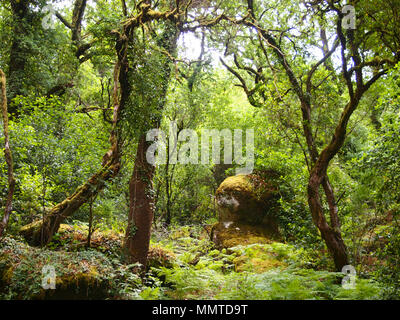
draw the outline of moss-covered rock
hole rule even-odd
[[[40,299],[104,299],[109,297],[112,293],[110,290],[110,282],[112,278],[108,276],[114,272],[114,267],[107,257],[97,251],[75,252],[52,251],[30,247],[30,246],[11,238],[5,238],[0,240],[0,297],[7,299],[31,299],[35,300]],[[56,276],[56,289],[46,289],[42,288],[42,282],[46,274],[42,272],[45,266],[50,266],[54,269]]]
[[[97,250],[83,248],[79,251],[70,251],[62,250],[62,247],[52,248],[46,247],[42,248],[32,247],[19,239],[6,237],[0,239],[0,299],[31,300],[60,300],[125,299],[138,298],[143,286],[142,282],[135,266],[124,262],[122,257],[112,256]],[[172,251],[157,245],[152,245],[149,250],[148,261],[148,268],[173,268],[176,264],[176,256]],[[56,275],[55,289],[47,289],[42,288],[42,282],[47,273],[43,270],[44,266],[54,268]],[[63,225],[60,230],[64,237],[73,235],[71,226]]]
[[[241,244],[262,243],[268,243],[270,239],[278,240],[280,236],[276,215],[279,208],[279,195],[278,188],[274,182],[268,181],[256,175],[238,175],[225,179],[216,191],[216,200],[219,216],[219,222],[212,229],[213,240],[219,247],[228,247]]]

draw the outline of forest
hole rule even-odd
[[[400,0],[1,0],[0,5],[0,130],[0,300],[396,300],[400,299],[400,27]]]

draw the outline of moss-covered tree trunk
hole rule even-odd
[[[143,5],[139,14],[128,21],[124,24],[122,33],[116,30],[112,32],[116,37],[116,43],[115,47],[118,59],[115,70],[114,77],[114,91],[113,98],[114,102],[113,127],[110,138],[111,146],[110,150],[104,155],[103,159],[102,168],[89,179],[85,184],[80,187],[69,197],[54,207],[44,219],[43,223],[38,223],[34,224],[30,227],[24,228],[23,232],[25,236],[32,244],[39,245],[45,245],[50,242],[53,236],[57,231],[61,222],[74,213],[104,187],[106,181],[110,180],[118,174],[120,167],[120,150],[122,142],[120,138],[120,116],[129,101],[131,97],[131,85],[129,79],[129,74],[130,68],[128,55],[131,38],[134,29],[147,21],[164,19],[168,21],[176,18],[171,15],[172,11],[167,11],[163,13],[149,10],[149,5]],[[171,23],[167,31],[161,39],[160,46],[166,49],[167,53],[175,52],[176,48],[177,31],[175,23]],[[166,73],[165,78],[169,80],[170,70],[168,60],[168,67],[165,68]],[[168,83],[161,90],[166,93]],[[160,101],[160,108],[164,105],[164,101]]]
[[[15,181],[13,171],[13,162],[12,155],[9,138],[8,121],[7,97],[6,84],[6,78],[4,72],[0,68],[0,76],[1,98],[1,104],[4,133],[5,146],[4,150],[5,158],[7,166],[8,184],[8,191],[6,200],[5,205],[5,211],[4,216],[0,224],[0,237],[2,236],[8,224],[9,219],[12,211],[12,203],[15,187]]]
[[[61,223],[68,217],[77,211],[82,205],[86,203],[100,191],[104,186],[106,181],[110,180],[117,175],[120,166],[119,159],[117,157],[108,162],[84,184],[80,187],[69,197],[51,209],[51,211],[44,218],[41,226],[35,230],[33,230],[31,240],[34,245],[44,245],[50,242],[53,236],[58,230]]]
[[[155,205],[154,200],[153,184],[154,166],[147,162],[146,155],[150,143],[146,141],[146,128],[141,134],[139,140],[135,164],[129,187],[130,195],[130,204],[128,220],[128,225],[125,238],[124,246],[128,254],[128,260],[132,263],[139,262],[142,266],[142,271],[146,269],[151,232],[151,225],[153,221]],[[175,24],[166,21],[163,32],[157,42],[158,46],[163,49],[168,53],[168,57],[164,57],[163,67],[159,74],[162,78],[162,86],[158,89],[160,90],[157,115],[153,115],[153,119],[149,120],[157,129],[160,125],[162,112],[166,102],[166,98],[171,72],[171,62],[170,58],[176,54],[177,42],[179,32]]]
[[[26,41],[26,36],[30,33],[29,26],[32,23],[29,10],[30,0],[11,0],[10,2],[12,11],[13,23],[13,27],[11,47],[8,68],[8,78],[9,82],[8,99],[10,101],[18,95],[23,94],[26,87],[25,82],[26,68],[27,62],[32,52],[31,47],[28,41]],[[15,106],[11,104],[9,110],[10,114],[18,114],[18,111]]]

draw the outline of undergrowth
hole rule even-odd
[[[56,239],[55,243],[46,248],[34,248],[24,243],[22,239],[7,237],[0,241],[0,299],[50,299],[54,298],[99,299],[196,299],[249,300],[358,299],[381,299],[382,287],[371,279],[357,279],[354,289],[346,289],[340,284],[344,274],[322,270],[320,265],[315,265],[315,253],[285,243],[254,244],[219,250],[210,242],[206,233],[202,229],[185,227],[155,234],[152,240],[151,262],[146,277],[142,279],[134,272],[136,265],[126,265],[121,257],[116,256],[116,252],[106,251],[100,243],[93,249],[84,249],[68,251],[70,242],[65,235]],[[56,268],[58,290],[54,292],[44,291],[41,286],[42,270],[43,265],[52,265]],[[63,250],[62,242],[68,243]]]

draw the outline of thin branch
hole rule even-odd
[[[72,30],[73,28],[73,26],[58,12],[56,12],[56,17],[68,28]]]
[[[308,73],[306,83],[307,93],[311,94],[312,84],[312,78],[314,74],[319,67],[320,66],[328,60],[336,50],[338,47],[340,43],[338,40],[338,38],[337,37],[331,50],[328,51],[323,58],[314,65]]]
[[[248,88],[245,81],[241,75],[236,71],[232,68],[228,66],[222,58],[220,58],[221,63],[223,64],[225,68],[237,78],[241,83],[241,85],[240,85],[244,90],[247,95],[250,96],[252,95],[252,93]]]

